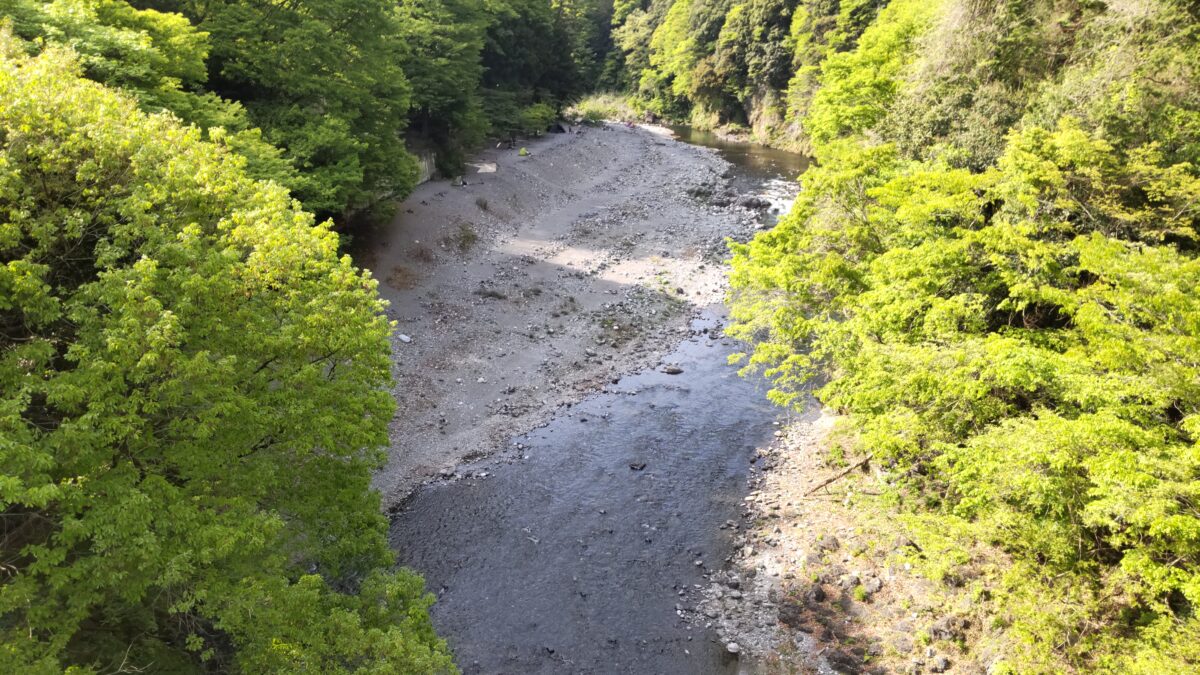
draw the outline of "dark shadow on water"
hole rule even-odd
[[[808,168],[812,161],[809,156],[748,142],[726,139],[712,132],[685,126],[671,126],[671,130],[675,133],[677,139],[690,144],[714,148],[722,158],[734,165],[739,170],[734,177],[735,183],[744,188],[746,184],[756,184],[775,179],[794,181]]]

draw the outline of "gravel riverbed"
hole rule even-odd
[[[733,188],[731,166],[711,150],[676,142],[662,129],[606,125],[527,141],[528,157],[510,148],[489,150],[475,158],[460,181],[437,180],[420,186],[401,206],[395,221],[355,241],[355,260],[375,273],[397,326],[394,334],[396,417],[392,422],[390,460],[375,480],[389,510],[422,482],[452,474],[459,464],[489,455],[513,437],[545,422],[553,412],[626,373],[654,367],[701,311],[721,305],[725,289],[725,238],[746,239],[763,223],[766,201]]]

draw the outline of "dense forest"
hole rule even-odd
[[[1200,360],[1200,15],[1195,3],[1178,1],[894,0],[876,8],[863,3],[765,2],[791,10],[795,66],[785,100],[819,165],[806,173],[796,208],[771,231],[733,249],[734,333],[755,343],[748,362],[775,380],[774,400],[793,404],[815,379],[820,400],[845,415],[855,451],[884,466],[892,505],[927,551],[938,553],[946,583],[973,585],[999,636],[987,647],[1000,671],[1193,672],[1200,660]],[[681,70],[664,70],[661,27],[653,35],[650,63],[678,83]],[[699,46],[685,51],[689,59],[709,58]],[[718,36],[713,54],[719,64],[726,43]]]
[[[605,58],[606,68],[598,86],[634,93],[634,106],[660,116],[705,128],[720,128],[728,132],[751,132],[756,141],[811,152],[811,136],[803,129],[811,100],[820,83],[819,73],[827,57],[851,50],[887,0],[745,0],[647,0],[641,3],[618,0],[613,13],[613,46]]]
[[[293,3],[245,1],[3,0],[0,9],[23,52],[31,54],[60,45],[74,50],[83,76],[135,97],[146,112],[169,111],[183,123],[203,130],[206,139],[245,157],[248,175],[286,187],[308,211],[339,224],[383,210],[410,191],[417,178],[416,159],[407,147],[437,149],[444,173],[454,173],[465,149],[474,147],[489,133],[541,131],[567,100],[583,92],[597,78],[609,34],[602,30],[612,9],[599,0],[415,0],[389,1],[309,0]]]

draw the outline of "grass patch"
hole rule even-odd
[[[441,243],[443,247],[453,249],[465,254],[471,250],[477,243],[479,238],[478,234],[472,225],[468,223],[460,223],[455,232],[442,238]]]
[[[573,105],[566,110],[566,117],[589,124],[597,124],[607,121],[635,121],[640,118],[640,111],[634,106],[630,97],[620,93],[612,92],[600,92],[588,96]]]

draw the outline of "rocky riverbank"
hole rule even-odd
[[[397,415],[391,426],[392,446],[386,468],[376,478],[390,508],[422,481],[452,479],[459,464],[491,454],[510,439],[543,424],[557,408],[573,403],[626,373],[657,366],[699,312],[723,302],[725,238],[745,239],[762,225],[767,202],[732,189],[728,164],[712,151],[672,141],[659,130],[607,124],[530,141],[525,156],[516,149],[493,149],[480,155],[460,180],[427,182],[410,195],[392,224],[354,242],[356,261],[374,271],[397,325],[394,338]]]
[[[765,673],[987,673],[988,654],[981,626],[986,623],[964,580],[946,572],[956,564],[937,550],[922,548],[906,535],[905,524],[882,499],[888,477],[867,458],[845,456],[836,417],[812,402],[808,414],[779,430],[771,444],[759,450],[733,557],[707,588],[698,610],[713,618],[723,640],[734,643],[755,657],[755,670]]]

